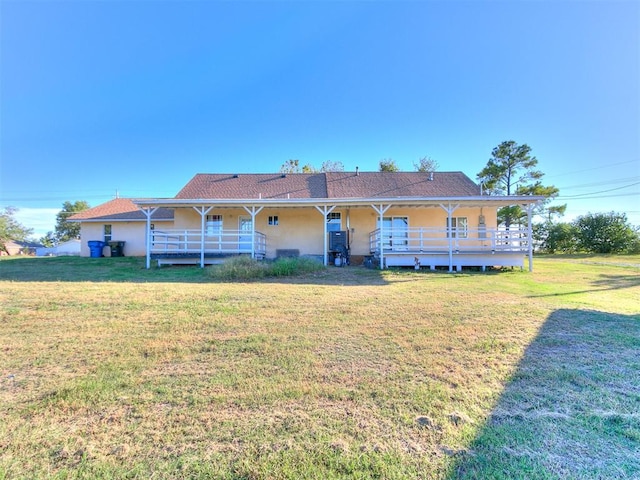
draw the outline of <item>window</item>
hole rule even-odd
[[[409,222],[408,217],[383,217],[383,246],[385,249],[402,250],[406,250],[408,245],[408,232]],[[378,217],[377,223],[377,227],[380,228],[380,221]]]
[[[268,219],[268,225],[272,226],[276,226],[279,224],[279,220],[277,215],[273,216],[269,216]]]
[[[328,214],[326,219],[327,225],[327,232],[336,231],[341,231],[341,213],[337,212],[333,212]]]
[[[451,217],[451,238],[467,238],[467,225],[468,227],[467,217]]]
[[[206,235],[221,235],[222,231],[223,220],[221,215],[206,215],[206,225],[205,223],[206,230]]]
[[[104,225],[104,242],[110,242],[112,239],[112,225]]]

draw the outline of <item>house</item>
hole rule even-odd
[[[84,255],[86,240],[122,240],[127,242],[126,255],[146,255],[148,268],[152,259],[161,263],[197,263],[201,266],[218,261],[220,256],[244,254],[259,258],[274,258],[287,255],[313,256],[328,264],[342,258],[353,264],[373,262],[381,267],[406,266],[435,269],[441,267],[458,270],[464,267],[523,266],[527,256],[532,267],[531,218],[533,206],[544,198],[533,196],[484,196],[479,187],[461,172],[360,172],[356,171],[300,174],[197,174],[172,198],[116,200],[73,216],[70,220],[81,222]],[[497,224],[497,209],[509,205],[521,205],[528,213],[529,222],[525,228],[500,229]],[[115,207],[127,206],[126,214]]]
[[[76,256],[80,255],[81,251],[81,241],[78,239],[71,239],[60,243],[54,247],[41,247],[36,249],[36,256]]]
[[[146,252],[145,234],[148,228],[152,229],[156,226],[163,230],[173,228],[173,220],[174,212],[170,209],[158,209],[151,218],[152,223],[148,224],[146,215],[131,199],[123,198],[117,198],[105,203],[70,216],[67,221],[74,222],[79,222],[81,226],[80,233],[81,239],[80,256],[90,256],[88,242],[96,240],[105,242],[118,241],[124,242],[123,254],[129,256],[144,256]],[[106,247],[103,251],[105,256],[110,256],[110,249]]]
[[[43,245],[37,242],[28,241],[8,240],[4,245],[4,249],[0,249],[0,256],[4,256],[9,255],[9,256],[18,255],[35,255],[36,249],[43,246]]]

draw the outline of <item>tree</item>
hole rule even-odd
[[[313,166],[309,164],[305,164],[301,168],[299,159],[289,159],[282,165],[280,169],[280,173],[316,173],[317,171]]]
[[[534,225],[534,238],[542,250],[548,253],[575,253],[579,251],[578,238],[578,229],[573,223],[557,223],[545,222],[545,223]]]
[[[574,222],[574,225],[577,230],[577,238],[580,249],[588,252],[605,254],[614,253],[624,253],[633,251],[637,247],[639,239],[639,233],[628,223],[626,215],[622,213],[611,212],[605,213],[588,214],[577,218]]]
[[[56,223],[54,235],[55,241],[57,243],[63,242],[72,239],[80,239],[80,224],[67,221],[69,217],[76,213],[86,210],[90,208],[89,204],[85,201],[77,201],[72,203],[68,201],[64,202],[62,210],[56,215]]]
[[[5,244],[11,241],[24,241],[33,233],[33,229],[28,228],[19,223],[14,217],[18,209],[8,205],[0,214],[0,250],[1,250],[8,254],[8,251]]]
[[[327,160],[322,163],[320,170],[322,172],[343,172],[344,170],[344,165],[339,161],[335,161]]]
[[[398,172],[399,168],[396,163],[393,159],[384,159],[379,162],[379,171],[382,172]]]
[[[531,149],[527,144],[519,145],[514,141],[505,141],[493,149],[492,156],[485,167],[478,173],[477,178],[487,193],[491,195],[539,195],[547,197],[546,204],[558,195],[559,190],[554,186],[544,186],[539,180],[545,175],[540,171],[535,169],[538,161],[531,153]],[[520,223],[526,216],[519,206],[502,207],[498,212],[498,221],[509,228],[512,223]]]
[[[426,156],[422,158],[416,163],[414,161],[414,167],[417,172],[425,172],[429,173],[434,172],[440,167],[437,161],[427,156]]]
[[[39,243],[46,247],[53,247],[56,245],[57,241],[56,239],[53,231],[48,231],[50,232],[47,232],[46,236],[42,237],[39,239]]]

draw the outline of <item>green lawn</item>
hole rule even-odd
[[[0,478],[219,478],[224,479],[587,478],[639,478],[640,470],[640,256],[608,257],[536,257],[534,272],[446,273],[368,270],[358,267],[335,268],[299,277],[232,283],[219,282],[197,267],[179,267],[145,270],[141,258],[10,258],[0,259]]]

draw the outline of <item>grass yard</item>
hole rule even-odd
[[[471,479],[640,478],[640,256],[610,257],[537,257],[534,272],[449,273],[369,270],[358,267],[334,268],[304,276],[237,283],[223,283],[195,267],[143,268],[143,260],[134,258],[8,258],[0,261],[0,479],[45,478],[395,479]]]

